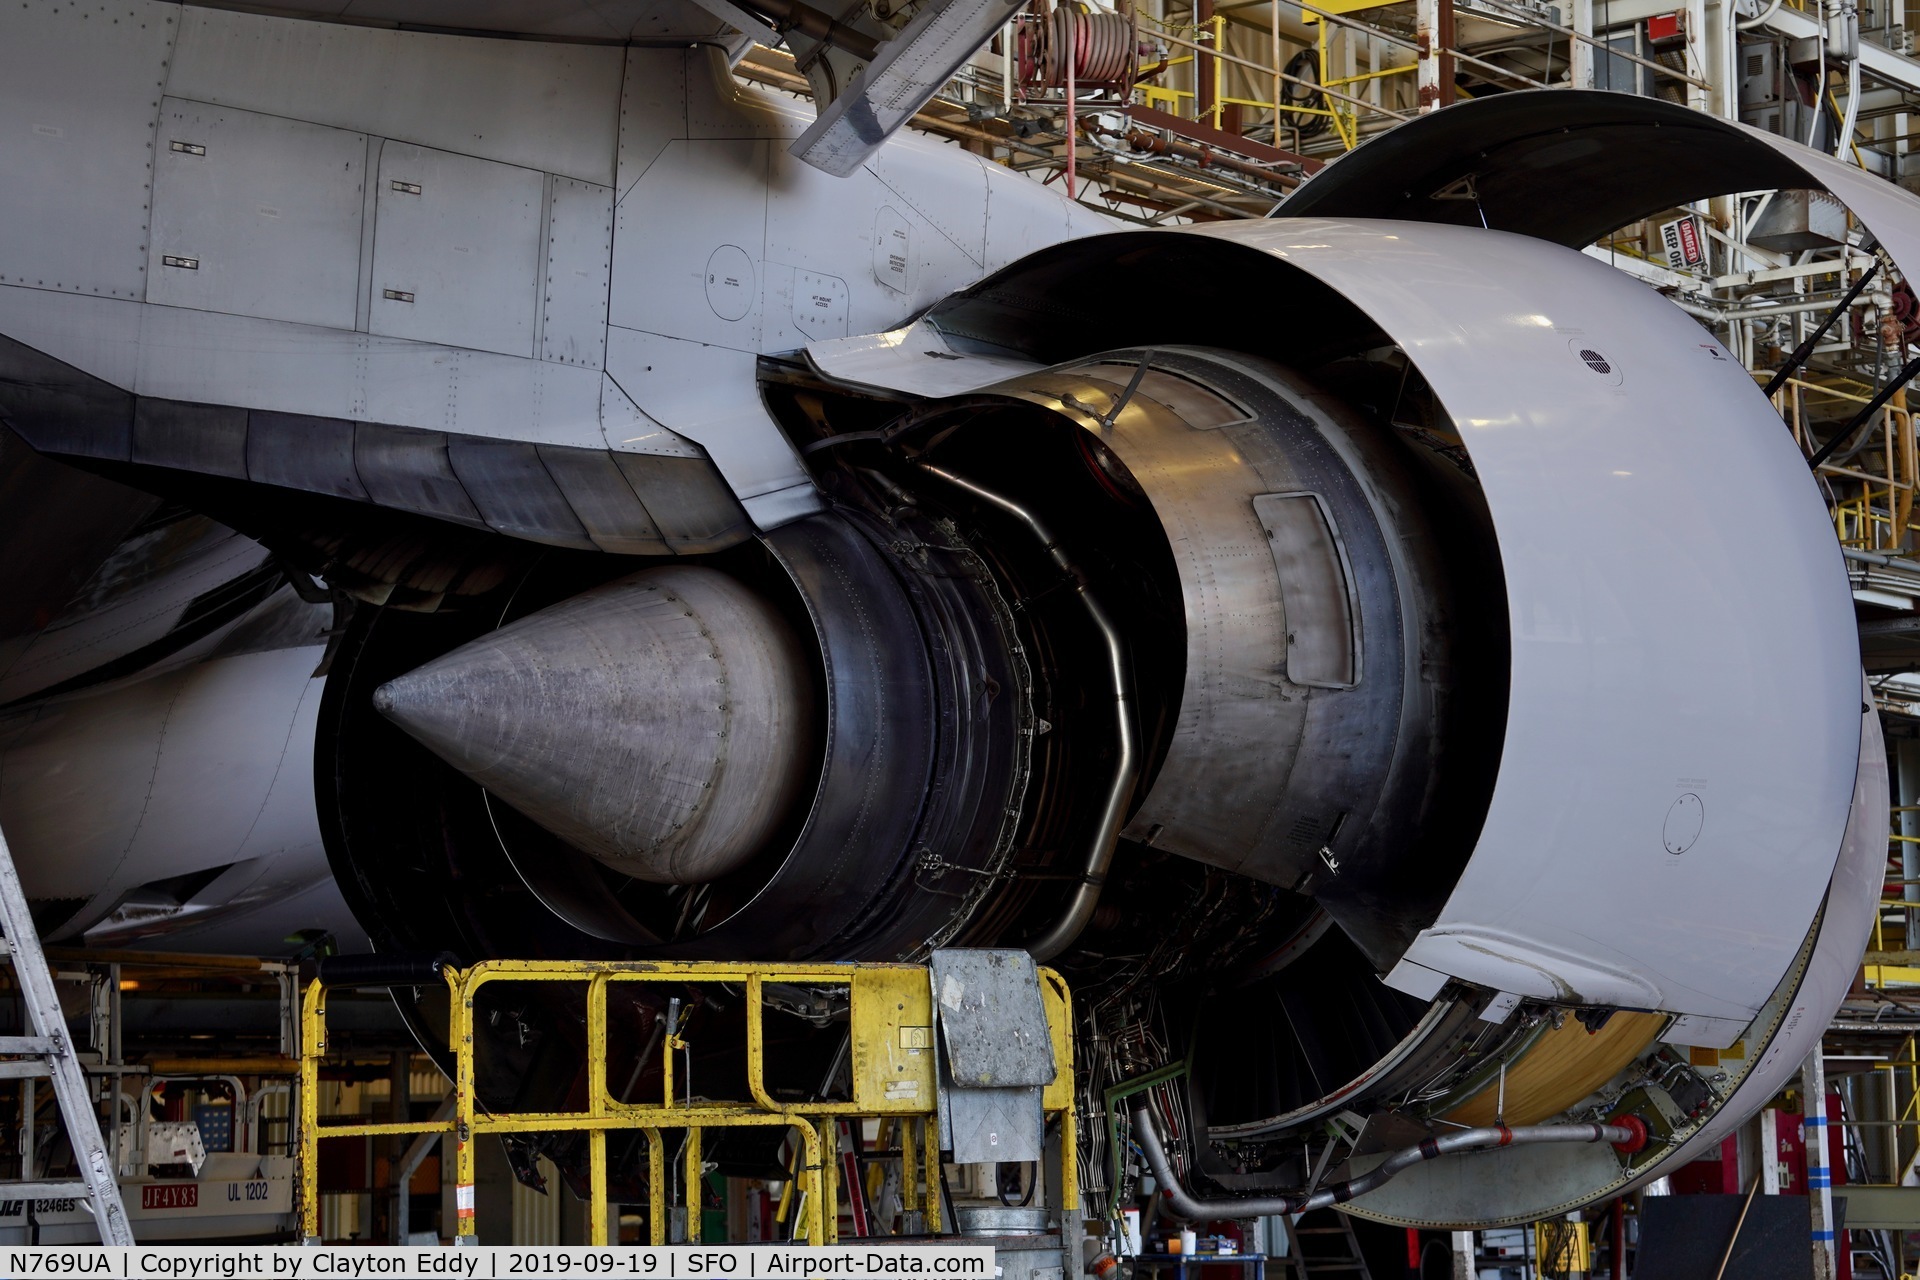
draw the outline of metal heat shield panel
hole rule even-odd
[[[179,13],[180,40],[167,85],[176,96],[226,106],[259,110],[486,158],[606,185],[612,182],[621,115],[617,110],[626,58],[617,45],[568,42],[565,38],[517,40],[447,35],[326,21],[305,21],[209,8],[185,7]],[[464,17],[477,6],[453,5]],[[102,82],[89,81],[88,92],[99,93]]]
[[[1044,1157],[1044,1116],[1039,1086],[996,1089],[945,1088],[939,1095],[942,1138],[955,1164],[1038,1161]]]
[[[604,367],[613,227],[613,201],[611,188],[559,178],[553,182],[548,220],[545,275],[542,293],[541,355],[544,360],[600,368]]]
[[[958,1163],[1040,1160],[1044,1149],[1043,1088],[1057,1077],[1053,1042],[1035,963],[1024,950],[935,950],[930,960],[932,989],[939,1028],[940,1062],[938,1109],[942,1143]]]
[[[997,1088],[1048,1085],[1056,1075],[1051,1038],[1034,960],[1023,950],[934,950],[930,964],[941,1037],[952,1079],[960,1088]]]
[[[156,157],[148,300],[155,303],[351,330],[355,324],[367,143],[365,134],[169,98],[163,101]]]
[[[0,84],[6,88],[0,111],[0,231],[0,284],[126,299],[144,294],[151,154],[159,86],[165,81],[178,10],[153,9],[147,22],[110,19],[87,7],[36,0],[10,6],[0,47]]]
[[[1358,682],[1360,667],[1349,568],[1330,514],[1320,496],[1305,492],[1255,495],[1251,502],[1265,532],[1281,585],[1285,613],[1287,678],[1296,685],[1350,689]]]
[[[532,170],[390,141],[381,151],[369,328],[372,333],[524,357],[534,355],[545,179]]]

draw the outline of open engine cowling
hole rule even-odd
[[[214,516],[325,583],[336,613],[316,757],[320,819],[335,874],[382,949],[479,957],[901,958],[944,945],[1026,945],[1073,981],[1090,1080],[1151,1072],[1191,1052],[1189,1074],[1159,1097],[1183,1122],[1171,1153],[1195,1195],[1288,1195],[1312,1180],[1331,1128],[1347,1145],[1331,1175],[1363,1174],[1389,1150],[1456,1124],[1642,1121],[1652,1139],[1639,1153],[1568,1144],[1461,1157],[1403,1175],[1354,1207],[1397,1222],[1434,1225],[1547,1217],[1646,1179],[1710,1142],[1782,1083],[1846,984],[1876,899],[1886,784],[1840,560],[1804,460],[1744,370],[1677,308],[1566,245],[1680,199],[1789,183],[1833,188],[1908,260],[1920,204],[1852,169],[1661,103],[1562,93],[1450,108],[1332,166],[1268,222],[1098,235],[1049,247],[936,304],[906,328],[759,359],[760,420],[730,444],[793,463],[805,503],[748,505],[695,444],[652,455],[157,397],[20,346],[8,420],[33,446]],[[488,1097],[564,1094],[579,1067],[572,1013],[531,996],[480,1032],[499,1041]],[[636,1083],[657,1011],[639,999],[611,1013]],[[808,1028],[780,1047],[797,1089],[815,1089],[831,1049]],[[1114,1188],[1135,1175],[1089,1152],[1091,1174]],[[433,1042],[431,998],[410,1009]]]
[[[1188,1145],[1189,1181],[1240,1193],[1299,1185],[1327,1122],[1375,1127],[1349,1165],[1432,1125],[1640,1118],[1655,1136],[1644,1153],[1546,1145],[1405,1175],[1359,1208],[1417,1225],[1558,1213],[1633,1182],[1715,1127],[1735,1091],[1764,1087],[1799,1055],[1779,1034],[1817,956],[1861,927],[1880,781],[1877,728],[1862,708],[1845,578],[1803,460],[1745,374],[1687,317],[1607,267],[1537,240],[1448,227],[1292,220],[1185,235],[1115,235],[1049,250],[943,305],[906,340],[814,348],[815,370],[770,370],[766,389],[833,506],[707,564],[758,606],[728,615],[807,655],[787,704],[812,709],[805,765],[769,746],[767,716],[739,718],[726,766],[762,770],[753,794],[790,797],[700,874],[662,886],[540,821],[572,792],[644,801],[667,777],[624,753],[584,751],[581,779],[514,806],[511,750],[479,768],[445,745],[471,739],[456,722],[415,740],[394,692],[522,643],[543,672],[605,617],[619,588],[535,572],[492,619],[381,616],[359,626],[329,689],[340,861],[398,946],[463,952],[874,957],[914,955],[947,941],[1028,945],[1059,963],[1098,1011],[1136,980],[1112,955],[1161,929],[1180,945],[1153,959],[1199,1033],[1189,1103],[1210,1137]],[[1272,311],[1201,326],[1261,337],[1257,352],[1181,341],[1190,322],[1058,309],[1124,271],[1184,284],[1231,277]],[[478,887],[426,912],[404,877],[434,875],[448,851]],[[727,646],[689,604],[689,672],[723,661]],[[1209,1027],[1264,1008],[1284,1035],[1222,1038]],[[1744,920],[1739,936],[1701,936],[1706,903]],[[927,351],[941,360],[945,394],[924,394]],[[1718,1071],[1694,1068],[1689,1047],[1716,1050]]]

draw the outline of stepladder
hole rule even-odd
[[[1323,1209],[1280,1219],[1288,1239],[1288,1251],[1284,1263],[1287,1274],[1295,1280],[1312,1280],[1317,1277],[1340,1277],[1344,1280],[1370,1280],[1371,1275],[1361,1251],[1358,1239],[1346,1215],[1335,1209]]]
[[[41,1078],[49,1079],[77,1171],[69,1178],[0,1180],[0,1198],[24,1200],[70,1199],[85,1202],[94,1217],[102,1245],[132,1246],[135,1241],[89,1087],[58,1000],[54,980],[32,922],[25,893],[4,834],[0,832],[0,959],[12,965],[30,1035],[0,1037],[0,1080],[20,1081],[24,1090]]]

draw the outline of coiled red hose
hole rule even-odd
[[[1122,83],[1129,78],[1137,56],[1131,21],[1123,15],[1083,10],[1071,2],[1050,13],[1045,22],[1021,29],[1019,74],[1023,83],[1036,87],[1062,87],[1066,84],[1067,50],[1072,49],[1075,83],[1091,85]]]

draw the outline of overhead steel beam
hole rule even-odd
[[[843,93],[821,107],[817,121],[789,149],[798,159],[836,176],[850,176],[885,142],[929,102],[954,73],[1012,17],[1021,0],[950,0],[924,9],[898,36],[884,42]]]

